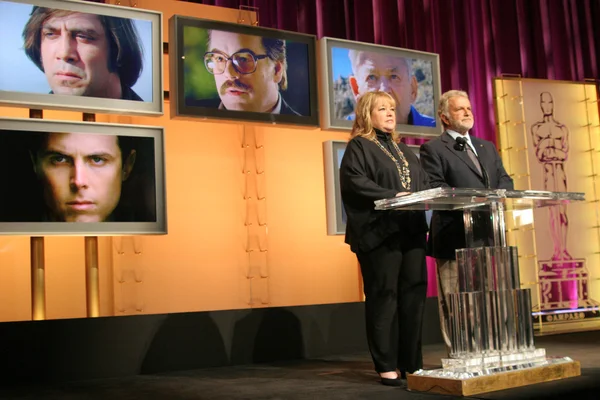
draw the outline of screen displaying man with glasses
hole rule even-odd
[[[216,108],[223,110],[246,111],[276,114],[299,115],[308,115],[309,99],[307,95],[298,95],[300,91],[308,88],[308,77],[307,56],[292,59],[295,68],[300,68],[304,65],[305,74],[297,74],[293,82],[288,81],[288,60],[290,56],[287,42],[281,39],[242,34],[228,31],[202,29],[202,35],[195,36],[190,27],[188,32],[184,31],[186,75],[186,105]],[[202,38],[205,46],[197,42]],[[198,65],[201,57],[202,68]],[[288,85],[295,87],[288,90]],[[296,50],[295,54],[302,54]]]

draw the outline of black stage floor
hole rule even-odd
[[[83,399],[142,399],[147,400],[170,399],[319,399],[448,399],[453,397],[443,395],[408,391],[402,388],[384,387],[378,381],[367,353],[317,359],[173,372],[164,374],[142,375],[124,378],[77,382],[54,385],[0,388],[0,399]],[[536,337],[536,348],[545,348],[548,356],[568,356],[581,363],[582,376],[513,389],[488,393],[468,398],[491,399],[600,399],[600,331],[586,332]],[[445,349],[441,344],[424,346],[425,368],[438,368]]]

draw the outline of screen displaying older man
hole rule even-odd
[[[332,69],[334,90],[336,94],[334,102],[336,118],[347,120],[354,120],[353,108],[359,97],[367,92],[378,91],[383,91],[391,95],[397,104],[396,111],[396,119],[398,124],[432,127],[436,127],[436,121],[433,117],[434,113],[433,80],[431,62],[392,55],[386,52],[376,51],[367,51],[334,47],[332,51]]]
[[[139,101],[152,101],[153,93],[151,52],[152,40],[152,22],[104,15],[0,1],[0,24],[3,28],[3,39],[0,43],[0,52],[7,65],[0,67],[0,90],[16,92],[53,94]]]
[[[308,49],[306,44],[289,42],[283,39],[244,34],[232,31],[204,29],[197,27],[185,27],[184,32],[185,64],[184,73],[186,97],[184,102],[188,106],[198,106],[224,110],[293,115],[310,115],[309,81],[308,70]],[[290,69],[296,71],[290,75]]]

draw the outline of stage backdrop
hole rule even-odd
[[[515,78],[495,80],[498,141],[504,164],[515,180],[515,188],[519,190],[541,190],[557,192],[584,192],[586,201],[535,209],[530,211],[516,211],[507,213],[508,238],[511,245],[518,245],[522,286],[532,288],[533,311],[539,330],[569,330],[597,324],[600,295],[600,210],[598,202],[600,198],[600,143],[596,84],[591,83]]]

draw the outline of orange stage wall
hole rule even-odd
[[[161,126],[165,127],[166,178],[168,236],[99,237],[100,297],[101,316],[165,313],[348,302],[361,301],[359,270],[355,258],[341,236],[327,236],[322,145],[323,141],[348,139],[348,134],[313,129],[241,124],[200,120],[192,121],[170,120],[168,100],[163,117],[135,117],[97,114],[96,121]],[[86,317],[84,242],[83,237],[45,237],[46,272],[46,319]],[[31,298],[29,236],[0,236],[0,321],[31,320]],[[238,10],[173,1],[155,0],[137,0],[137,7],[163,11],[163,41],[168,42],[168,20],[174,13],[237,23],[240,15]],[[244,172],[244,150],[241,145],[250,134],[265,148],[256,151],[256,162],[266,173],[254,177],[264,201],[252,203],[244,199],[248,177]],[[82,120],[82,113],[44,110],[44,118],[54,120]],[[260,207],[254,211],[266,227],[246,227],[247,206],[259,203]],[[247,253],[249,234],[258,229],[263,252]],[[0,116],[28,118],[28,109],[0,107]],[[164,89],[169,89],[168,58],[164,55]],[[256,19],[246,13],[245,20]]]

